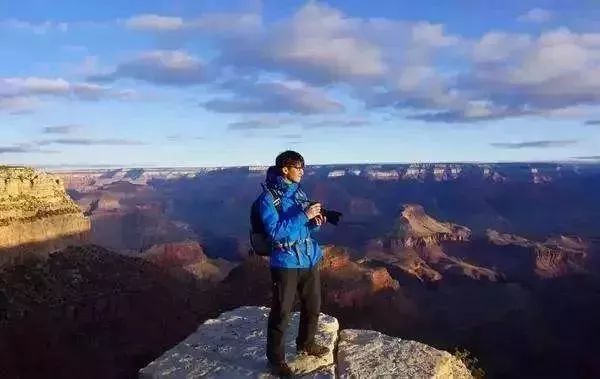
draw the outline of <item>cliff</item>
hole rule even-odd
[[[472,378],[471,374],[462,362],[450,354],[421,343],[388,336],[375,331],[351,329],[339,330],[338,319],[321,313],[316,341],[330,348],[330,353],[321,358],[295,354],[295,336],[299,320],[299,313],[293,313],[286,339],[286,358],[298,376],[310,378],[358,377],[365,378],[386,376],[401,378]],[[210,319],[200,325],[196,332],[139,371],[139,378],[151,378],[174,377],[181,378],[216,377],[226,378],[239,377],[272,378],[267,370],[265,353],[266,339],[266,327],[269,309],[265,307],[242,307],[223,313],[216,319]]]
[[[12,167],[0,166],[0,267],[9,264],[21,262],[30,256],[26,252],[35,249],[35,254],[43,256],[50,252],[85,239],[90,229],[90,222],[67,194],[60,180],[50,175],[23,167]]]

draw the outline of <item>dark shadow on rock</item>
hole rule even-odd
[[[209,284],[199,281],[187,272],[178,273],[178,279],[150,263],[141,259],[118,255],[98,246],[91,245],[67,248],[52,254],[45,261],[33,261],[20,265],[5,268],[0,277],[0,378],[131,378],[137,376],[137,370],[189,335],[204,319],[218,315],[220,297]]]

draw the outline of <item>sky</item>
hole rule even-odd
[[[115,0],[22,0],[0,2],[0,163],[49,167],[172,167],[258,165],[272,164],[277,153],[289,149],[301,152],[308,164],[361,163],[552,161],[588,162],[600,159],[600,0],[494,1],[460,0],[451,1],[345,0],[328,1],[222,0],[119,1]]]

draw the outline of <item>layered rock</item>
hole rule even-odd
[[[92,219],[92,229],[90,235],[90,242],[127,254],[139,253],[155,245],[190,240],[197,240],[198,236],[191,230],[190,226],[182,222],[171,218],[167,211],[169,200],[167,195],[155,191],[151,186],[131,183],[126,181],[117,181],[83,194],[79,194],[77,201],[81,209]]]
[[[476,279],[483,279],[496,282],[501,276],[493,270],[475,265],[453,256],[447,255],[443,250],[441,244],[446,241],[453,241],[464,242],[469,241],[471,233],[469,228],[451,223],[438,221],[426,214],[422,206],[414,204],[407,204],[404,208],[398,221],[397,226],[387,238],[369,241],[366,258],[396,267],[423,282],[438,282],[444,277],[443,273],[456,274]]]
[[[576,273],[580,273],[585,272],[585,261],[587,257],[588,244],[584,240],[579,237],[562,236],[550,238],[543,242],[534,241],[518,236],[504,233],[500,233],[494,230],[487,230],[487,236],[489,241],[494,244],[502,246],[513,245],[530,249],[535,256],[535,264],[534,271],[537,276],[544,278],[558,277]]]
[[[152,246],[141,254],[141,257],[173,273],[189,278],[185,273],[192,273],[194,279],[198,279],[207,280],[213,282],[219,282],[225,278],[228,274],[237,264],[223,259],[211,259],[206,256],[198,242],[190,240],[174,242],[158,244]]]
[[[296,312],[292,314],[289,331],[286,335],[286,358],[297,376],[311,378],[357,377],[366,378],[384,376],[413,378],[418,377],[443,378],[472,378],[462,362],[448,353],[417,342],[390,337],[375,331],[365,330],[339,330],[338,319],[324,314],[320,315],[316,342],[330,348],[330,353],[321,358],[294,354],[295,337],[300,315]],[[267,322],[269,307],[241,307],[222,314],[216,319],[207,320],[189,337],[140,370],[139,378],[179,377],[183,378],[212,377],[254,377],[269,378],[273,376],[268,373],[265,354]]]
[[[450,223],[439,222],[426,214],[422,206],[414,204],[406,204],[401,214],[401,217],[397,233],[405,247],[414,248],[421,248],[435,245],[439,245],[441,241],[467,241],[471,234],[470,228]]]
[[[32,169],[23,167],[0,167],[0,265],[20,262],[30,256],[24,252],[35,250],[35,254],[43,256],[47,253],[86,239],[90,228],[90,220],[84,216],[80,209],[67,194],[60,179]]]
[[[348,307],[359,308],[363,306],[376,294],[386,291],[396,291],[399,287],[398,282],[392,278],[387,270],[383,267],[372,267],[351,261],[348,253],[342,248],[331,246],[323,247],[324,257],[320,265],[323,278],[323,286],[325,290],[326,299],[342,307]]]

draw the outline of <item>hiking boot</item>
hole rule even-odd
[[[293,372],[290,366],[284,361],[282,362],[276,362],[274,363],[270,362],[268,363],[269,369],[271,374],[281,377],[292,377],[293,373]]]
[[[319,345],[315,343],[313,343],[306,346],[301,347],[297,347],[297,350],[299,354],[304,354],[318,357],[322,357],[326,355],[331,350],[325,346]]]

